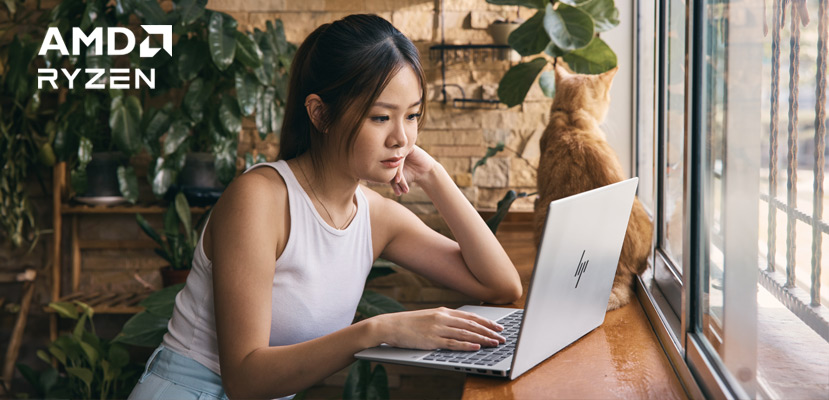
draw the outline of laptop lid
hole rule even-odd
[[[639,179],[634,178],[554,201],[550,203],[525,305],[524,316],[510,373],[510,379],[514,379],[599,326],[603,322]]]

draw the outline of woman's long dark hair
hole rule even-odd
[[[378,16],[361,14],[348,16],[340,20],[320,26],[308,36],[298,49],[292,63],[285,115],[280,136],[280,159],[289,160],[310,150],[314,164],[318,169],[322,167],[320,149],[329,141],[333,140],[345,145],[349,153],[359,131],[371,107],[394,75],[404,66],[410,66],[419,77],[421,85],[421,114],[425,109],[425,79],[418,52],[413,43],[387,21]],[[318,94],[325,106],[321,122],[317,128],[312,124],[305,107],[305,98],[311,94]],[[323,133],[333,127],[338,131],[335,138]]]

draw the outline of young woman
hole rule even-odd
[[[441,165],[415,144],[425,100],[425,80],[416,47],[384,19],[371,15],[353,15],[317,28],[298,49],[293,64],[281,140],[280,161],[257,165],[235,180],[217,203],[199,242],[186,286],[178,296],[167,336],[148,362],[147,368],[131,398],[191,398],[210,397],[269,398],[291,395],[350,365],[356,352],[384,343],[408,348],[473,350],[503,342],[497,323],[469,313],[443,308],[381,315],[351,324],[371,263],[380,256],[470,296],[492,303],[511,303],[520,297],[522,289],[516,270],[499,243]],[[457,243],[435,232],[403,206],[359,185],[361,180],[390,183],[397,195],[406,193],[414,181],[426,192],[456,237]]]

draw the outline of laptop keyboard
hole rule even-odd
[[[523,310],[517,310],[511,314],[497,321],[505,329],[499,333],[506,339],[505,343],[500,344],[496,347],[483,347],[477,351],[463,351],[439,349],[425,356],[422,360],[439,361],[462,365],[493,366],[503,360],[513,355],[515,350],[515,344],[517,340],[523,314]]]

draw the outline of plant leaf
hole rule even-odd
[[[87,359],[93,368],[98,365],[97,364],[99,358],[99,354],[95,348],[89,344],[85,342],[80,342],[80,345]]]
[[[511,107],[522,103],[535,79],[547,63],[544,58],[540,57],[527,63],[523,63],[513,66],[504,76],[499,83],[498,94],[500,101]]]
[[[234,138],[226,138],[222,137],[214,144],[213,153],[215,157],[214,164],[218,180],[222,183],[226,185],[235,177],[236,171],[236,158],[238,141]]]
[[[592,18],[587,13],[576,8],[563,3],[558,3],[558,9],[553,9],[552,4],[547,4],[544,20],[544,26],[552,42],[561,49],[571,51],[586,46],[593,37],[594,31],[594,24]]]
[[[56,358],[61,364],[66,365],[67,361],[67,356],[65,352],[60,348],[55,345],[53,345],[48,348],[50,354]],[[49,362],[51,363],[51,359]]]
[[[566,52],[558,47],[553,43],[551,41],[545,49],[545,53],[551,57],[555,58],[563,56]]]
[[[205,42],[198,40],[191,40],[185,37],[178,41],[174,49],[174,53],[177,57],[177,69],[180,80],[188,81],[196,77],[198,73],[202,70],[207,61],[210,56],[209,49]]]
[[[204,106],[207,100],[213,91],[214,85],[213,81],[204,82],[204,80],[199,77],[192,81],[184,98],[183,103],[185,109],[192,120],[197,123],[203,120],[203,116]]]
[[[130,203],[135,204],[138,198],[138,183],[136,174],[133,166],[123,167],[125,166],[119,166],[117,170],[120,192]]]
[[[361,314],[364,318],[369,318],[381,314],[405,311],[406,309],[397,301],[386,296],[370,290],[365,290],[360,300],[356,311]]]
[[[142,113],[141,104],[137,97],[131,95],[129,96],[121,96],[113,98],[111,102],[109,125],[112,130],[113,140],[117,148],[128,155],[136,154],[141,149],[140,125]]]
[[[274,115],[275,87],[268,86],[261,92],[257,102],[255,121],[260,138],[264,139],[271,130]]]
[[[229,94],[223,94],[219,110],[219,115],[222,126],[227,134],[232,138],[236,138],[241,130],[242,128],[241,112],[236,98]]]
[[[488,4],[500,5],[504,6],[513,5],[522,6],[530,8],[543,9],[547,3],[547,0],[486,0]]]
[[[130,359],[129,353],[123,346],[116,344],[112,344],[109,349],[108,354],[108,360],[113,368],[121,368],[125,366],[129,363]]]
[[[162,151],[162,156],[168,156],[179,151],[180,146],[189,138],[190,128],[188,124],[182,120],[180,120],[173,123],[170,128],[165,139]]]
[[[92,159],[93,145],[92,141],[86,137],[81,137],[79,142],[78,153],[77,153],[79,165],[77,166],[80,168],[85,169],[87,165]]]
[[[66,369],[67,373],[78,378],[82,381],[88,386],[92,386],[91,385],[93,378],[93,374],[91,370],[86,368],[74,367],[67,367]]]
[[[65,318],[68,318],[76,320],[80,317],[76,306],[74,303],[66,302],[52,302],[48,305],[61,316]]]
[[[518,52],[521,56],[528,56],[536,54],[544,50],[551,41],[544,27],[544,20],[545,12],[541,10],[528,20],[522,24],[509,35],[508,40],[509,45]]]
[[[555,94],[555,75],[554,71],[544,71],[540,76],[539,80],[539,84],[544,95],[550,98],[553,98]]]
[[[146,312],[140,312],[129,319],[125,324],[121,333],[112,342],[145,347],[157,347],[162,341],[164,335],[167,331],[169,317],[161,316]]]
[[[189,205],[183,191],[176,194],[174,202],[175,211],[180,223],[183,227],[185,232],[189,232],[192,228],[192,219]]]
[[[161,238],[156,231],[155,231],[141,214],[136,214],[136,220],[140,227],[150,238],[161,246],[163,243]]]
[[[188,25],[195,21],[203,15],[207,4],[207,0],[178,0],[176,3],[181,16],[181,21],[183,25]]]
[[[595,23],[595,32],[605,32],[619,25],[619,10],[615,5],[613,0],[562,0],[561,2],[575,7],[589,14]]]
[[[564,55],[563,59],[574,72],[585,74],[599,74],[607,71],[617,66],[617,59],[616,55],[602,39],[596,37],[584,48],[576,50]]]
[[[244,65],[251,68],[257,68],[262,66],[262,58],[263,54],[255,42],[247,35],[239,31],[235,31],[234,34],[237,42],[236,47],[236,52],[235,57]]]
[[[160,6],[158,2],[148,1],[134,0],[135,9],[134,10],[137,15],[142,18],[145,23],[151,25],[167,25],[168,16]]]
[[[344,387],[343,396],[343,400],[362,400],[367,398],[368,385],[371,373],[371,362],[364,360],[359,360],[351,365]]]
[[[238,104],[242,115],[247,116],[251,116],[256,109],[257,100],[261,89],[256,77],[241,70],[238,70],[235,75],[234,80]]]
[[[166,287],[149,295],[149,296],[140,302],[139,305],[145,308],[146,312],[148,312],[162,317],[171,318],[173,311],[176,296],[184,286],[184,283]]]
[[[486,154],[479,160],[476,163],[473,167],[471,172],[474,176],[475,170],[476,172],[477,167],[484,165],[488,159],[492,157],[498,153],[504,150],[505,146],[503,142],[499,142],[493,147],[488,147]]]
[[[236,21],[231,17],[225,14],[218,12],[213,12],[210,17],[208,28],[208,41],[212,59],[220,71],[225,71],[233,61],[235,55],[236,47],[235,29]],[[231,19],[234,23],[229,23]],[[230,28],[231,24],[234,27]]]
[[[388,379],[385,369],[382,364],[377,364],[372,373],[367,388],[366,397],[370,400],[374,400],[389,399],[390,397]]]

